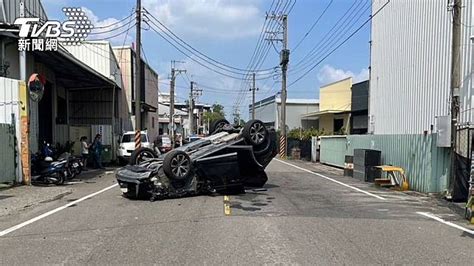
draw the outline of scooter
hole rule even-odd
[[[32,156],[32,182],[37,183],[61,185],[63,185],[68,175],[67,163],[68,163],[67,159],[61,159],[57,161],[53,161],[52,157],[46,156],[43,160],[40,155],[36,154],[37,155]]]
[[[81,173],[84,166],[82,161],[81,159],[71,155],[68,153],[62,153],[58,158],[58,160],[66,160],[67,162],[66,169],[67,167],[67,180],[70,180],[74,178]]]

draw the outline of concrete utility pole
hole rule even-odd
[[[280,54],[280,63],[282,70],[282,78],[281,101],[281,122],[280,151],[280,157],[284,159],[286,158],[287,150],[287,143],[286,120],[286,114],[287,86],[287,71],[289,60],[289,56],[290,52],[288,48],[287,15],[283,15],[282,19],[283,35],[283,48]]]
[[[252,120],[256,119],[255,118],[255,94],[257,90],[258,92],[258,88],[256,88],[256,83],[255,85],[256,77],[255,71],[252,76],[253,78],[253,85],[250,91],[252,91]]]
[[[136,56],[135,61],[136,64],[135,69],[136,74],[135,77],[135,131],[136,129],[135,138],[135,149],[141,148],[141,0],[137,0],[136,9],[136,41],[135,52]]]
[[[462,0],[453,0],[452,13],[453,20],[452,27],[452,35],[451,68],[451,85],[450,83],[451,91],[451,172],[449,186],[450,193],[452,191],[455,179],[455,172],[456,139],[456,127],[459,115],[459,100],[461,81],[461,72],[460,74],[461,66],[461,41],[462,19]]]
[[[175,132],[174,127],[174,103],[175,85],[175,81],[177,74],[184,73],[186,73],[186,70],[179,70],[175,69],[175,63],[178,61],[172,61],[171,75],[170,86],[170,107],[169,128],[170,136],[172,140],[173,149],[174,147]]]
[[[287,143],[286,120],[286,111],[287,89],[286,91],[287,83],[287,74],[289,59],[290,52],[288,48],[288,26],[287,22],[288,16],[285,14],[279,15],[274,14],[270,15],[267,15],[267,19],[271,19],[278,20],[278,22],[281,26],[282,31],[266,32],[266,33],[271,35],[271,37],[265,39],[271,41],[281,41],[283,45],[282,49],[280,52],[280,64],[282,71],[282,77],[281,100],[281,108],[279,125],[280,131],[280,141],[279,145],[280,151],[280,158],[285,159],[287,152]],[[283,34],[282,38],[275,37],[279,35],[279,34]]]
[[[190,83],[190,89],[189,106],[188,110],[189,120],[189,125],[190,135],[193,135],[194,133],[194,116],[193,112],[194,108],[194,95],[193,97],[194,91],[194,83],[192,80]]]
[[[190,133],[190,135],[191,135],[195,133],[195,129],[194,128],[195,124],[194,120],[194,116],[193,112],[195,107],[194,100],[195,98],[199,97],[202,93],[202,89],[196,88],[195,87],[195,82],[191,81],[190,86],[189,110],[188,108],[189,115]]]

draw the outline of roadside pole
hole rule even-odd
[[[256,119],[255,118],[255,94],[257,90],[258,92],[258,88],[256,88],[256,82],[255,84],[256,78],[256,76],[255,71],[252,76],[253,80],[253,85],[251,89],[250,89],[252,92],[252,120]],[[240,116],[239,118],[239,124],[240,122]]]
[[[454,0],[454,3],[452,7],[452,15],[453,19],[452,24],[451,71],[451,82],[450,80],[451,98],[451,166],[449,188],[449,192],[452,192],[455,179],[456,171],[455,167],[456,149],[457,142],[456,137],[456,127],[459,116],[459,100],[461,81],[460,75],[461,61],[461,55],[460,57],[461,49],[462,13],[462,0]]]
[[[283,15],[282,19],[283,31],[283,48],[280,55],[280,63],[282,70],[282,78],[281,101],[281,120],[280,125],[281,129],[280,144],[280,158],[285,159],[287,152],[287,143],[286,120],[286,114],[287,86],[287,68],[289,60],[289,51],[287,47],[288,46],[287,23],[287,15]]]
[[[192,80],[190,83],[190,89],[189,106],[188,110],[189,120],[189,124],[190,136],[194,134],[194,118],[193,114],[194,104],[193,102],[194,100],[193,93],[194,95],[193,89],[194,91],[194,83]]]
[[[136,65],[135,66],[135,126],[135,131],[136,129],[135,138],[135,150],[141,148],[141,0],[137,0],[136,9],[136,43],[135,52],[136,56],[135,61]]]
[[[186,73],[186,70],[179,70],[175,69],[175,63],[180,61],[174,61],[175,60],[171,61],[171,63],[172,68],[171,69],[170,92],[170,103],[169,132],[170,137],[172,141],[172,148],[176,147],[175,146],[175,134],[174,119],[174,115],[175,97],[174,99],[175,91],[175,86],[176,78],[177,74],[184,73]]]
[[[19,159],[18,159],[20,171],[19,172],[22,178],[23,184],[27,185],[31,185],[31,176],[29,139],[29,135],[30,117],[29,110],[30,100],[28,88],[26,82],[26,51],[24,50],[19,52],[19,62],[20,82],[19,86],[20,106],[20,127],[21,135],[19,155]],[[25,17],[25,9],[24,2],[20,2],[20,17]]]

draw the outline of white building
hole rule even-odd
[[[392,0],[372,19],[372,34],[369,113],[369,132],[376,134],[421,134],[437,130],[436,117],[449,115],[450,111],[451,34],[452,30],[452,11],[448,11],[448,4],[452,1],[401,0]],[[472,108],[472,44],[469,37],[473,35],[473,8],[472,1],[462,0],[462,16],[463,20],[461,54],[461,72],[462,86],[460,90],[460,123],[472,123],[474,112]],[[373,0],[373,14],[375,14],[388,0]]]
[[[320,111],[319,110],[319,99],[287,99],[286,110],[286,123],[289,129],[300,128],[318,128],[318,120],[302,120],[301,116]],[[264,99],[255,103],[255,118],[261,120],[268,126],[274,126],[277,131],[279,128],[279,120],[281,109],[281,99],[278,94]],[[252,105],[249,105],[249,117],[252,118]]]

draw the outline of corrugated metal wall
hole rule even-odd
[[[421,134],[425,130],[430,131],[432,124],[435,128],[435,117],[449,114],[449,92],[451,60],[450,54],[451,46],[451,39],[452,15],[447,10],[448,1],[406,0],[393,0],[372,20],[372,32],[370,105],[369,109],[371,118],[369,124],[369,130],[377,134]],[[471,46],[469,38],[471,34],[472,14],[472,1],[463,1],[463,44],[462,48],[463,82],[461,102],[462,122],[471,121],[472,116],[471,103],[472,92],[471,87]],[[377,11],[388,0],[373,0],[373,12]]]
[[[6,17],[4,21],[3,15],[0,15],[1,21],[12,25],[16,18],[20,17],[19,14],[19,10],[20,2],[24,2],[25,6],[26,16],[29,17],[38,17],[43,20],[47,20],[47,16],[42,5],[40,0],[6,0],[2,1],[5,12]]]
[[[0,183],[13,182],[16,180],[15,165],[15,133],[12,125],[8,124],[0,124]]]
[[[13,132],[12,136],[6,136],[8,130],[5,128],[2,129],[3,138],[0,142],[9,141],[10,137],[16,137],[17,141],[17,151],[20,151],[20,145],[21,133],[19,111],[19,81],[17,80],[0,77],[0,123],[5,124],[10,124],[15,123],[15,132]],[[18,166],[20,164],[19,157],[14,158],[14,150],[8,148],[10,144],[8,143],[0,144],[5,146],[0,147],[0,168],[0,172],[7,171],[9,174],[0,179],[4,180],[7,178],[15,178],[15,176],[20,177],[20,167],[14,168],[15,159]],[[13,170],[13,175],[11,174],[10,163],[10,155],[12,156]],[[9,152],[9,155],[5,155],[4,152]],[[13,117],[16,121],[11,121]]]
[[[409,181],[411,189],[422,192],[440,192],[446,189],[447,176],[449,172],[449,149],[436,147],[436,134],[430,135],[351,135],[344,137],[333,136],[321,138],[321,147],[320,162],[344,167],[344,155],[353,155],[354,149],[374,149],[382,151],[382,163],[395,165],[403,167],[406,171]]]
[[[95,124],[100,125],[112,123],[112,89],[96,89],[92,90],[79,90],[69,91],[69,121],[70,125],[88,125]]]
[[[116,65],[115,56],[111,52],[110,46],[108,42],[92,42],[90,43],[86,42],[78,46],[65,46],[66,49],[78,59],[100,73],[105,77],[110,78],[112,73],[111,70],[111,65]]]

